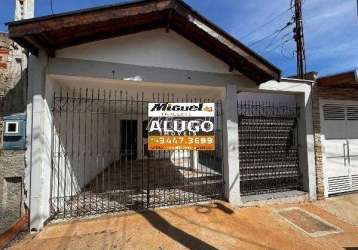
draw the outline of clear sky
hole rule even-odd
[[[200,13],[238,39],[281,69],[286,76],[296,74],[294,50],[295,46],[292,36],[292,25],[284,28],[293,16],[290,6],[290,0],[184,0]],[[317,71],[322,75],[327,75],[358,68],[358,29],[357,0],[304,0],[303,9],[307,64],[307,71]],[[109,4],[123,2],[119,0],[52,0],[54,13],[58,13],[73,10]],[[0,31],[6,31],[7,29],[4,23],[13,19],[14,7],[15,0],[0,0]],[[50,0],[36,0],[35,15],[40,16],[51,14]]]

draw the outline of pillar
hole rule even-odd
[[[239,161],[238,121],[237,110],[237,90],[236,85],[227,85],[226,88],[225,98],[223,104],[223,132],[224,162],[224,170],[225,192],[225,196],[228,201],[234,205],[241,205],[240,186]]]

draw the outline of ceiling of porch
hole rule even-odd
[[[186,102],[209,101],[214,101],[221,100],[224,95],[225,89],[222,87],[200,86],[181,84],[172,84],[156,83],[137,81],[115,80],[107,79],[91,78],[68,76],[51,75],[48,82],[52,84],[57,96],[62,90],[62,95],[72,95],[74,89],[77,94],[81,93],[82,97],[86,97],[86,92],[88,98],[92,98],[92,94],[96,97],[106,95],[107,100],[111,94],[111,99],[116,99],[141,100],[150,101],[173,102]]]

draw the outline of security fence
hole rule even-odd
[[[173,94],[152,94],[150,98],[142,92],[132,93],[119,90],[77,89],[79,90],[61,91],[54,93],[52,115],[52,150],[51,195],[50,202],[52,218],[63,218],[127,210],[138,210],[159,207],[178,205],[214,199],[223,198],[222,122],[222,106],[220,102],[208,99],[177,97]],[[148,102],[199,102],[215,102],[215,141],[217,151],[194,151],[182,150],[160,151],[148,151]]]
[[[302,189],[302,178],[299,165],[298,148],[298,127],[299,108],[295,106],[271,104],[256,102],[238,102],[239,138],[239,149],[240,179],[241,191],[242,195],[250,195],[292,190],[298,190]]]

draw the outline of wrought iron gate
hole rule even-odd
[[[52,134],[52,153],[51,195],[50,202],[52,218],[63,218],[126,210],[135,210],[192,203],[212,199],[220,199],[223,195],[223,176],[222,145],[222,106],[220,102],[216,102],[216,152],[197,152],[181,150],[169,151],[147,151],[148,102],[215,102],[207,99],[183,98],[176,97],[172,94],[154,94],[149,98],[142,93],[129,93],[125,91],[84,89],[58,93],[54,93],[52,115],[53,119]]]
[[[242,195],[249,195],[291,190],[298,190],[302,189],[302,184],[298,155],[298,132],[297,125],[299,114],[299,108],[295,106],[283,105],[274,105],[259,103],[238,102],[239,134],[240,181]]]

